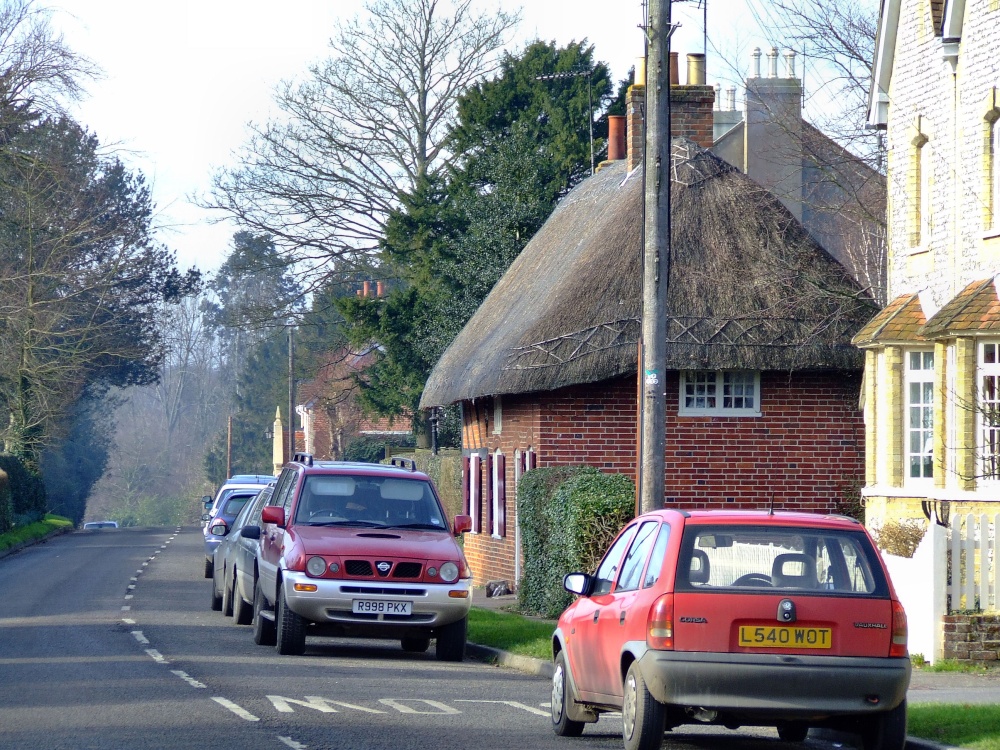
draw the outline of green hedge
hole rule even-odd
[[[40,477],[29,472],[15,455],[0,453],[0,533],[8,531],[15,525],[25,525],[42,519],[46,509],[46,494],[43,482]]]
[[[593,572],[608,546],[627,521],[634,517],[635,489],[631,480],[623,475],[604,474],[595,468],[584,466],[561,466],[533,470],[524,475],[518,488],[518,510],[524,566],[518,593],[521,611],[552,618],[557,616],[574,598],[562,588],[564,574],[575,571]]]

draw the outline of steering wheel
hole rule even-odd
[[[754,573],[750,573],[739,577],[731,584],[734,586],[772,586],[772,581],[770,577],[764,574]]]

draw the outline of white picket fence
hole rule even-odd
[[[914,556],[908,559],[882,553],[898,595],[907,613],[910,654],[919,654],[932,663],[942,658],[944,645],[943,617],[949,613],[967,611],[995,612],[999,610],[997,563],[997,530],[1000,526],[1000,514],[967,514],[951,516],[947,528],[932,521]]]

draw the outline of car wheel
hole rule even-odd
[[[302,655],[305,650],[305,622],[303,618],[288,608],[282,586],[279,581],[275,613],[276,623],[276,647],[279,654],[288,655]]]
[[[576,737],[582,734],[584,727],[584,722],[571,720],[567,717],[568,695],[569,688],[568,681],[568,670],[564,652],[560,651],[555,660],[552,680],[551,711],[552,726],[555,733],[560,736]]]
[[[462,619],[444,626],[439,630],[436,641],[436,658],[440,661],[450,661],[459,662],[464,659],[467,634],[467,616]]]
[[[223,596],[217,591],[214,578],[211,587],[210,606],[213,611],[219,611],[222,609],[223,601]]]
[[[430,638],[426,637],[406,637],[401,639],[401,646],[404,651],[412,653],[422,653],[428,650],[430,643]]]
[[[274,645],[276,637],[275,625],[273,621],[268,619],[263,616],[263,612],[266,608],[266,603],[261,589],[259,583],[255,585],[253,610],[252,617],[253,639],[256,644],[261,645]]]
[[[868,719],[868,723],[862,733],[862,742],[863,750],[902,750],[906,742],[906,725],[907,717],[906,700],[891,711],[881,713]]]
[[[665,728],[665,707],[649,693],[637,663],[633,662],[629,668],[624,681],[622,714],[623,720],[623,736],[625,750],[657,750],[661,747]]]
[[[214,573],[214,565],[211,559],[206,558],[204,568],[204,578],[212,578]]]
[[[223,591],[221,601],[221,610],[224,616],[231,616],[233,610],[232,591],[227,580],[223,585]]]
[[[785,742],[802,742],[806,739],[809,729],[808,725],[796,722],[790,722],[781,724],[776,727],[779,739]]]
[[[239,591],[238,585],[234,577],[233,585],[232,610],[232,615],[237,625],[249,625],[252,621],[253,613],[251,604],[245,601]]]

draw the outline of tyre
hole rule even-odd
[[[809,729],[808,725],[797,722],[789,722],[781,724],[776,727],[779,739],[785,742],[802,742],[806,739]]]
[[[233,610],[232,591],[227,580],[223,585],[223,591],[221,599],[221,606],[220,608],[224,616],[231,616]]]
[[[266,603],[259,582],[255,583],[252,619],[251,623],[253,632],[253,639],[256,644],[261,645],[274,645],[276,637],[275,623],[262,615],[266,608]]]
[[[576,737],[582,734],[584,727],[584,722],[570,720],[567,716],[567,708],[569,701],[568,669],[564,652],[560,651],[555,660],[552,680],[551,711],[552,726],[555,733],[560,736]]]
[[[288,655],[302,655],[305,650],[305,630],[306,624],[303,618],[288,608],[282,586],[279,581],[275,611],[276,647],[279,654]]]
[[[212,578],[214,573],[214,565],[211,559],[206,558],[204,566],[204,578]]]
[[[871,717],[861,735],[863,750],[902,750],[906,742],[906,727],[907,715],[906,700],[894,709]]]
[[[436,658],[440,661],[450,661],[459,662],[464,659],[467,634],[467,616],[460,620],[444,626],[439,630],[436,641]]]
[[[235,572],[234,574],[232,604],[232,615],[237,625],[247,625],[251,624],[253,615],[252,605],[244,600],[239,591],[238,585],[235,579]]]
[[[214,611],[219,611],[222,609],[223,601],[223,596],[216,590],[214,578],[211,587],[210,607]]]
[[[430,643],[430,638],[426,637],[407,637],[401,639],[401,646],[404,651],[412,653],[423,653],[428,650]]]
[[[628,669],[623,686],[623,704],[622,709],[624,750],[657,750],[661,747],[665,728],[665,707],[650,695],[640,672],[637,662],[633,662]]]

